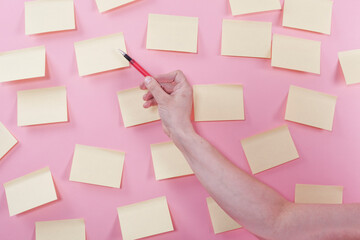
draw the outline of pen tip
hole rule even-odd
[[[116,51],[124,56],[126,55],[126,53],[120,49],[117,49]]]

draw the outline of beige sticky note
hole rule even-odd
[[[45,71],[46,61],[45,46],[37,46],[39,47],[34,47],[16,50],[5,52],[0,53],[0,82],[4,82],[11,81],[34,78],[39,77],[45,77]]]
[[[83,76],[103,72],[116,69],[124,68],[129,66],[129,62],[120,54],[115,51],[118,49],[120,49],[126,52],[125,42],[123,33],[114,34],[105,36],[82,41],[74,43],[79,75]]]
[[[232,218],[217,204],[213,198],[209,197],[206,199],[213,228],[215,234],[221,233],[241,228],[241,225],[239,224]]]
[[[18,126],[25,126],[43,124],[53,123],[64,122],[68,121],[66,88],[62,86],[60,87],[55,87],[38,89],[26,90],[17,92],[18,108]]]
[[[160,119],[157,106],[155,106],[145,109],[143,106],[144,102],[143,99],[143,95],[147,92],[138,88],[133,88],[127,90],[121,91],[117,93],[122,117],[125,127],[128,127],[150,122],[155,121]]]
[[[255,174],[280,165],[293,160],[299,158],[298,152],[293,141],[290,133],[288,127],[285,125],[245,139],[241,141],[245,154],[251,169],[252,173]]]
[[[279,0],[229,0],[232,13],[233,16],[237,15],[253,13],[260,12],[275,10],[279,10],[281,9],[281,5]]]
[[[15,215],[26,211],[53,201],[57,200],[57,195],[55,189],[54,184],[51,173],[48,167],[44,168],[26,175],[8,182],[4,184],[5,191],[9,210],[10,217]]]
[[[339,59],[345,79],[347,85],[353,84],[360,83],[360,49],[356,50],[354,50],[342,52],[339,52]]]
[[[331,30],[331,24],[333,0],[284,0],[283,26],[288,27],[305,30],[327,34],[330,34]]]
[[[318,185],[296,184],[295,193],[295,203],[310,204],[342,204],[343,200],[343,187],[341,186],[334,186]]]
[[[242,85],[221,84],[219,85],[194,85],[194,109],[195,121],[216,121],[239,120],[245,120],[244,114],[243,91]]]
[[[25,33],[26,35],[58,31],[66,30],[75,29],[75,20],[74,5],[73,0],[37,0],[33,1],[25,1]]]
[[[311,126],[331,131],[332,129],[334,116],[337,97],[320,92],[315,91],[295,86],[290,86],[287,103],[285,116],[285,120],[287,120]]]
[[[1,159],[16,145],[18,141],[15,138],[1,122],[0,123],[0,159]]]
[[[103,12],[119,7],[124,5],[136,1],[134,0],[96,0],[96,3],[98,7],[99,12]]]
[[[277,67],[295,70],[313,73],[320,74],[321,41],[316,41],[275,34],[274,34],[273,38],[272,53],[272,61],[271,63],[273,67]]]
[[[193,174],[193,172],[187,161],[179,149],[175,145],[173,142],[164,142],[166,143],[152,144],[151,147],[151,151],[156,180],[160,180]]]
[[[124,240],[129,240],[142,238],[155,235],[162,233],[168,232],[174,230],[168,206],[167,201],[165,196],[133,204],[117,208],[122,235]]]
[[[171,51],[197,53],[198,31],[198,17],[189,17],[166,15],[153,14],[149,14],[148,23],[146,48],[149,49]]]
[[[35,223],[36,229],[36,240],[86,240],[85,223],[83,219],[67,219],[65,220],[45,221],[37,222]]]
[[[117,188],[120,188],[122,176],[125,153],[118,151],[100,148],[76,144],[75,149],[70,176],[70,181],[74,181]]]
[[[262,22],[248,21],[232,20],[224,19],[222,27],[222,36],[221,53],[222,55],[231,56],[253,57],[260,58],[270,58],[271,54],[272,22]]]

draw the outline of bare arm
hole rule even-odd
[[[190,121],[190,117],[192,106],[192,89],[182,72],[178,71],[157,77],[158,82],[152,79],[141,85],[142,89],[149,88],[149,93],[144,96],[145,103],[144,107],[158,105],[164,129],[184,155],[201,183],[221,207],[249,231],[264,239],[294,239],[318,240],[337,239],[360,239],[360,205],[356,204],[350,205],[309,205],[295,204],[286,200],[278,193],[234,165],[209,143],[195,132]]]

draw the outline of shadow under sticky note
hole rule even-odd
[[[0,160],[16,145],[18,141],[15,138],[1,122],[0,123]]]
[[[167,232],[174,230],[169,209],[167,202],[166,197],[161,197],[153,199],[117,208],[122,235],[124,240],[129,240],[142,238],[159,234]]]
[[[102,12],[100,13],[107,11],[121,6],[135,1],[136,0],[96,0],[96,2],[99,12]]]
[[[9,211],[10,217],[15,215],[45,204],[53,201],[57,200],[57,196],[54,184],[51,173],[48,167],[44,168],[26,175],[8,182],[4,184],[5,191],[8,204]]]
[[[300,184],[296,184],[295,193],[295,203],[308,204],[342,204],[343,200],[343,187],[341,186],[336,186],[316,185]]]
[[[339,59],[345,79],[347,85],[353,84],[360,83],[360,49],[356,49],[358,50],[353,50],[349,51],[339,52]]]
[[[288,127],[286,125],[271,130],[245,139],[241,141],[245,154],[251,169],[252,173],[255,174],[280,165],[293,160],[299,158],[297,150],[290,134]]]
[[[268,11],[275,10],[279,10],[281,9],[281,5],[279,0],[229,0],[232,13],[232,15],[239,15],[252,13]]]
[[[85,223],[83,219],[67,219],[65,220],[45,221],[37,222],[35,223],[36,229],[36,240],[86,240]]]

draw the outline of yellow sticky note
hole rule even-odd
[[[279,10],[281,9],[281,5],[279,0],[229,0],[232,13],[233,16],[237,15],[253,13],[260,12],[275,10]]]
[[[298,152],[292,139],[291,135],[287,126],[285,125],[245,139],[241,141],[245,154],[251,169],[252,173],[255,174],[280,165],[293,160],[299,158]]]
[[[253,57],[260,58],[270,58],[271,54],[272,22],[262,22],[248,21],[232,20],[224,19],[222,27],[222,36],[221,53],[222,55],[231,56]]]
[[[305,39],[275,34],[274,34],[273,38],[272,55],[272,60],[271,64],[273,67],[277,67],[295,70],[313,73],[320,74],[321,42]]]
[[[339,52],[339,59],[346,82],[347,85],[353,84],[360,83],[360,49],[356,50],[353,50],[349,51]]]
[[[331,131],[332,129],[334,116],[337,97],[323,93],[295,86],[290,86],[287,103],[285,116],[285,120],[287,120],[311,126]]]
[[[4,184],[5,191],[10,215],[11,216],[21,213],[53,201],[57,200],[57,195],[55,189],[54,184],[51,173],[48,167],[44,168],[26,175],[8,182]]]
[[[197,53],[198,31],[198,17],[189,17],[166,15],[153,14],[149,14],[148,23],[146,48],[149,49],[171,51]]]
[[[136,0],[96,0],[96,3],[98,7],[99,12],[104,12],[121,6],[135,1]]]
[[[168,232],[174,230],[166,198],[165,196],[133,204],[117,208],[122,235],[124,240],[129,240],[142,238],[155,235],[162,233]]]
[[[129,66],[129,62],[120,54],[115,51],[118,49],[122,49],[125,53],[126,51],[125,41],[123,33],[114,34],[105,36],[82,41],[74,43],[79,75],[83,76],[103,72],[116,69],[124,68]]]
[[[75,20],[74,5],[73,0],[37,0],[33,1],[25,1],[25,33],[26,35],[58,31],[66,30],[75,29]]]
[[[0,123],[0,159],[1,159],[16,145],[18,141],[15,138],[1,122]]]
[[[310,204],[342,204],[343,200],[343,187],[341,186],[334,186],[318,185],[296,184],[295,193],[295,203]]]
[[[70,176],[70,181],[73,181],[86,183],[116,188],[120,188],[122,176],[125,153],[118,151],[100,148],[76,144],[75,149],[71,171]]]
[[[216,234],[233,230],[241,228],[241,225],[239,224],[232,218],[217,204],[213,198],[209,197],[206,199],[209,212],[214,232]]]
[[[39,47],[34,47],[16,50],[5,52],[0,53],[0,82],[12,81],[33,78],[40,77],[44,77],[45,75],[46,58],[45,47],[43,46],[37,46]]]
[[[160,119],[157,106],[155,106],[145,109],[143,106],[144,102],[143,99],[143,95],[147,92],[138,88],[130,89],[118,92],[118,99],[121,112],[125,128],[128,127],[150,122],[155,121]]]
[[[85,223],[83,219],[67,219],[65,220],[45,221],[37,222],[35,223],[36,229],[36,240],[86,240]]]
[[[288,27],[305,30],[327,34],[330,34],[331,30],[331,24],[333,0],[285,0],[284,3],[283,26]]]
[[[239,120],[245,120],[244,114],[243,91],[242,85],[222,84],[224,85],[194,85],[194,109],[195,121],[216,121]]]
[[[192,170],[187,161],[181,152],[176,146],[173,142],[164,142],[166,143],[152,144],[151,147],[151,151],[156,180],[166,179],[193,174],[194,174]]]
[[[62,86],[61,87],[57,87],[37,89],[18,91],[17,95],[18,103],[18,126],[25,126],[42,124],[64,122],[68,121],[67,105],[66,88]]]

